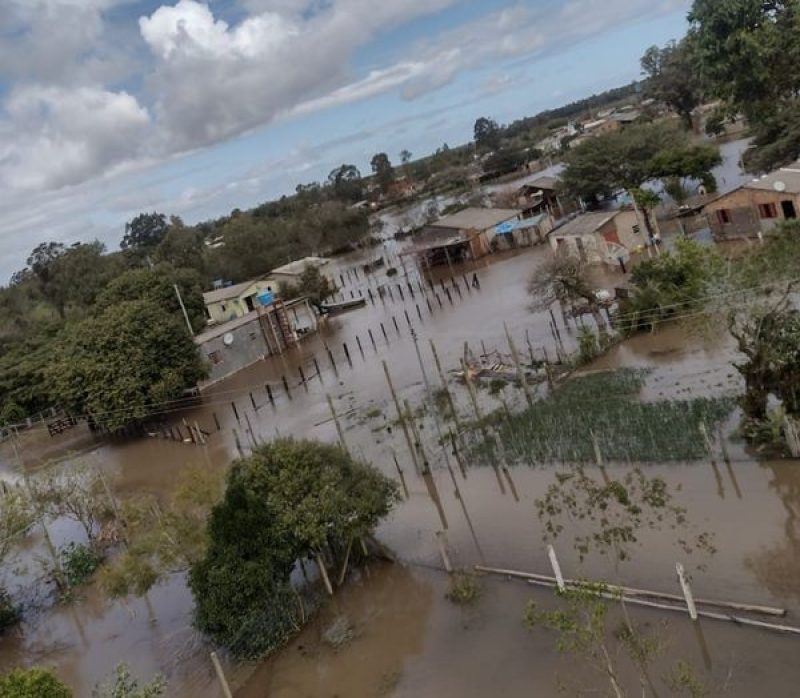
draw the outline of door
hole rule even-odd
[[[254,301],[253,300],[254,296],[249,296],[244,299],[248,311],[251,312],[255,309]]]
[[[585,263],[587,260],[587,256],[586,251],[583,240],[581,238],[577,238],[576,241],[577,248],[579,255],[581,261]]]
[[[793,201],[789,200],[781,201],[782,212],[785,219],[797,219],[797,214],[796,209]]]

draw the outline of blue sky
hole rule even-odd
[[[422,156],[445,142],[456,144],[469,140],[475,118],[485,114],[503,123],[631,81],[639,76],[638,58],[646,48],[685,34],[686,0],[531,0],[524,2],[481,0],[217,0],[205,3],[197,0],[5,0],[0,23],[0,231],[4,251],[0,279],[22,266],[29,250],[42,240],[78,241],[99,238],[114,250],[127,220],[142,210],[158,210],[192,222],[224,214],[294,190],[298,183],[324,179],[335,165],[352,161],[366,173],[372,153],[385,150],[395,161],[403,148]]]

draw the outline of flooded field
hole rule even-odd
[[[556,673],[593,681],[555,651],[555,637],[544,629],[525,630],[522,611],[529,598],[553,607],[553,593],[494,576],[483,579],[483,597],[471,608],[458,608],[444,598],[447,583],[436,543],[436,532],[444,532],[454,566],[468,568],[476,564],[548,574],[550,569],[535,504],[565,465],[514,466],[504,481],[489,467],[471,462],[464,477],[439,443],[436,421],[421,415],[416,423],[433,471],[425,477],[415,471],[388,388],[383,365],[385,360],[399,398],[416,407],[428,401],[427,385],[441,386],[429,343],[433,339],[450,383],[466,347],[474,354],[507,353],[506,326],[520,352],[538,358],[555,350],[549,314],[531,312],[524,284],[550,254],[542,247],[497,256],[463,268],[435,270],[432,289],[409,267],[407,276],[346,278],[346,270],[378,256],[376,250],[337,261],[334,271],[345,276],[342,295],[373,295],[365,307],[334,319],[288,354],[264,360],[206,390],[201,404],[174,415],[175,424],[196,422],[211,434],[205,447],[153,438],[98,442],[81,427],[53,440],[40,430],[21,435],[21,460],[31,471],[69,450],[66,462],[90,462],[102,468],[119,498],[143,491],[166,497],[187,467],[224,468],[237,452],[279,434],[333,441],[338,437],[326,396],[332,399],[349,448],[395,479],[402,480],[406,496],[377,534],[401,563],[369,565],[281,652],[258,666],[224,664],[239,697],[370,696],[485,696],[500,690],[510,695],[556,695]],[[787,624],[800,625],[800,470],[796,461],[759,461],[731,436],[737,422],[734,414],[724,426],[730,462],[642,464],[647,475],[663,477],[686,512],[686,530],[642,529],[627,561],[592,552],[582,560],[572,544],[581,524],[573,521],[555,543],[566,576],[622,581],[631,586],[676,593],[675,562],[684,562],[697,595],[788,608]],[[169,678],[168,696],[200,698],[221,696],[204,642],[191,628],[191,597],[179,572],[142,599],[109,603],[91,586],[77,602],[31,612],[19,629],[0,638],[0,670],[30,662],[51,665],[82,697],[121,660],[142,676],[161,671]],[[683,656],[706,674],[716,696],[793,695],[800,677],[795,661],[798,638],[711,620],[694,627],[685,615],[636,610],[636,618],[653,625],[668,621],[669,655]],[[740,387],[729,364],[732,348],[723,336],[674,327],[620,344],[589,368],[641,367],[649,369],[642,397],[649,400],[732,394]],[[343,613],[356,629],[351,643],[335,651],[319,639],[327,623]],[[521,392],[509,386],[495,395],[481,388],[479,401],[485,412],[522,405]],[[686,553],[680,543],[688,530],[710,534],[714,549]],[[17,464],[9,443],[0,447],[0,475],[18,477]],[[77,531],[59,520],[50,527],[57,544],[73,538]],[[470,420],[470,401],[462,388],[454,387],[459,415]],[[576,347],[575,328],[565,329],[559,316],[557,322],[568,350]],[[623,278],[612,273],[597,280],[599,287],[611,288]],[[630,471],[633,464],[607,464],[610,477]],[[378,297],[377,285],[391,288],[392,296]],[[36,538],[25,558],[32,565]]]

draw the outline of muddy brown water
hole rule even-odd
[[[552,595],[516,582],[487,578],[484,595],[475,608],[458,609],[443,598],[446,585],[433,535],[444,529],[454,565],[468,567],[477,563],[544,573],[550,570],[534,505],[561,466],[514,467],[502,489],[492,468],[470,468],[465,479],[451,461],[459,491],[457,495],[431,420],[424,420],[421,436],[433,464],[432,478],[417,476],[399,428],[386,429],[397,416],[386,389],[381,360],[388,361],[399,396],[417,406],[425,397],[425,387],[404,309],[409,312],[430,383],[439,385],[427,341],[434,338],[447,370],[456,369],[466,341],[474,353],[505,348],[504,321],[522,352],[554,347],[546,313],[530,313],[524,282],[547,257],[547,250],[538,247],[454,270],[461,279],[461,296],[451,290],[452,304],[437,281],[451,270],[436,269],[438,300],[420,292],[399,294],[329,321],[320,334],[304,340],[292,353],[265,360],[206,390],[202,404],[173,417],[199,423],[212,433],[205,448],[150,438],[98,442],[81,427],[55,441],[37,431],[21,435],[22,457],[29,468],[41,467],[61,449],[74,452],[64,462],[92,462],[107,471],[118,497],[141,491],[167,494],[188,465],[223,468],[236,453],[234,428],[243,450],[278,433],[334,441],[337,435],[325,399],[330,394],[342,419],[349,448],[397,479],[392,453],[398,457],[409,494],[379,530],[379,538],[397,553],[404,565],[373,566],[345,588],[325,611],[276,656],[257,666],[224,663],[239,696],[482,696],[501,690],[510,695],[556,695],[555,677],[559,672],[593,681],[554,651],[554,637],[544,630],[526,631],[520,617],[527,598],[552,604]],[[556,543],[565,573],[678,593],[673,564],[681,560],[692,573],[695,595],[787,607],[789,623],[800,625],[800,541],[796,516],[800,508],[800,471],[795,461],[759,461],[734,441],[729,442],[731,465],[705,463],[646,465],[648,475],[660,475],[672,486],[694,529],[713,532],[716,554],[684,554],[673,530],[642,531],[631,559],[622,563],[595,553],[582,562],[571,545],[572,526]],[[82,697],[121,660],[143,677],[161,671],[168,677],[170,696],[208,698],[221,695],[208,658],[209,645],[191,628],[191,599],[181,574],[175,574],[143,598],[111,603],[90,586],[74,603],[33,612],[20,627],[0,639],[0,669],[32,663],[50,665]],[[793,696],[800,674],[795,661],[798,639],[722,623],[702,622],[703,643],[684,616],[637,612],[645,623],[669,622],[670,655],[690,658],[698,668],[710,665],[711,681],[731,695]],[[724,338],[675,327],[620,344],[591,368],[650,367],[645,399],[721,394],[739,386],[728,364],[731,348]],[[336,652],[319,641],[320,633],[335,611],[346,614],[358,629],[354,641]],[[344,291],[373,289],[380,283],[406,283],[403,278],[388,279],[383,274],[369,282],[353,279]],[[0,447],[0,474],[13,477],[16,466],[8,444]],[[49,527],[59,544],[77,536],[75,528],[58,520]],[[464,288],[463,274],[478,274],[481,290]],[[481,390],[483,409],[498,409],[499,402]],[[375,257],[371,251],[344,261],[344,267]],[[458,393],[459,412],[467,419],[470,403]],[[611,288],[620,278],[613,274],[597,283]],[[264,383],[271,384],[277,404],[269,404]],[[574,347],[574,329],[563,334],[565,343]],[[282,388],[281,376],[290,382],[291,400]],[[609,466],[609,473],[624,473],[629,466]],[[508,400],[518,405],[521,397],[508,389]],[[344,355],[342,343],[347,343],[353,367]],[[310,380],[300,385],[299,366]],[[214,413],[223,428],[214,433]],[[315,376],[314,357],[322,372]]]

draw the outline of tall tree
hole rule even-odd
[[[647,75],[646,94],[662,102],[675,111],[681,118],[686,128],[691,129],[693,125],[693,112],[702,102],[703,90],[700,81],[699,60],[694,48],[694,42],[688,37],[679,42],[672,41],[662,48],[654,46],[648,49],[641,60],[642,71]]]
[[[180,320],[184,321],[179,301],[175,289],[176,284],[195,332],[201,330],[206,324],[202,293],[203,289],[203,278],[191,268],[176,269],[168,264],[159,264],[152,268],[135,268],[122,273],[109,283],[97,299],[97,308],[102,311],[111,306],[129,301],[144,300],[150,301]]]
[[[500,128],[495,120],[485,117],[480,117],[475,122],[473,131],[476,148],[481,151],[490,151],[499,148],[501,137]]]
[[[165,262],[176,268],[192,268],[202,275],[206,274],[206,259],[205,236],[201,230],[195,227],[186,226],[179,217],[173,216],[170,220],[169,228],[166,234],[155,250],[152,261]]]
[[[756,133],[755,147],[745,156],[745,163],[755,170],[767,170],[800,157],[800,137],[795,137],[782,143],[782,147],[773,147],[781,140],[782,132],[781,124],[796,123],[796,115],[800,109],[800,72],[796,68],[800,61],[800,8],[795,0],[695,0],[689,15],[691,31],[697,46],[703,72],[714,95],[726,102],[730,110],[743,113]]]
[[[571,151],[566,158],[567,166],[562,175],[562,185],[566,191],[590,203],[607,196],[620,189],[632,192],[652,180],[675,176],[696,178],[713,187],[714,183],[711,170],[722,161],[718,151],[714,146],[692,145],[684,132],[660,123],[635,125],[624,131],[603,135],[590,139]]]
[[[120,245],[122,249],[146,250],[155,248],[165,237],[169,228],[167,217],[163,214],[154,212],[139,214],[125,225],[125,233]]]
[[[328,177],[328,183],[333,189],[335,197],[340,200],[348,202],[352,202],[359,201],[363,196],[363,190],[360,172],[356,166],[352,164],[343,164],[331,171]]]
[[[371,168],[382,191],[386,193],[393,182],[395,178],[394,170],[390,160],[386,153],[382,152],[374,155],[371,160]]]
[[[47,381],[54,401],[75,414],[89,414],[98,423],[113,430],[141,420],[163,409],[167,402],[178,398],[207,374],[207,368],[201,361],[196,347],[181,321],[149,300],[137,300],[109,306],[97,315],[67,328],[56,347],[50,364],[47,368]]]
[[[395,485],[371,466],[354,460],[338,447],[313,442],[282,439],[257,448],[250,457],[235,462],[229,471],[224,499],[214,509],[207,525],[210,540],[206,557],[191,568],[189,581],[196,603],[196,620],[198,627],[239,656],[260,656],[277,648],[302,623],[302,611],[293,597],[290,575],[297,559],[318,558],[324,549],[335,565],[355,553],[354,542],[368,535],[391,508],[398,494]]]

